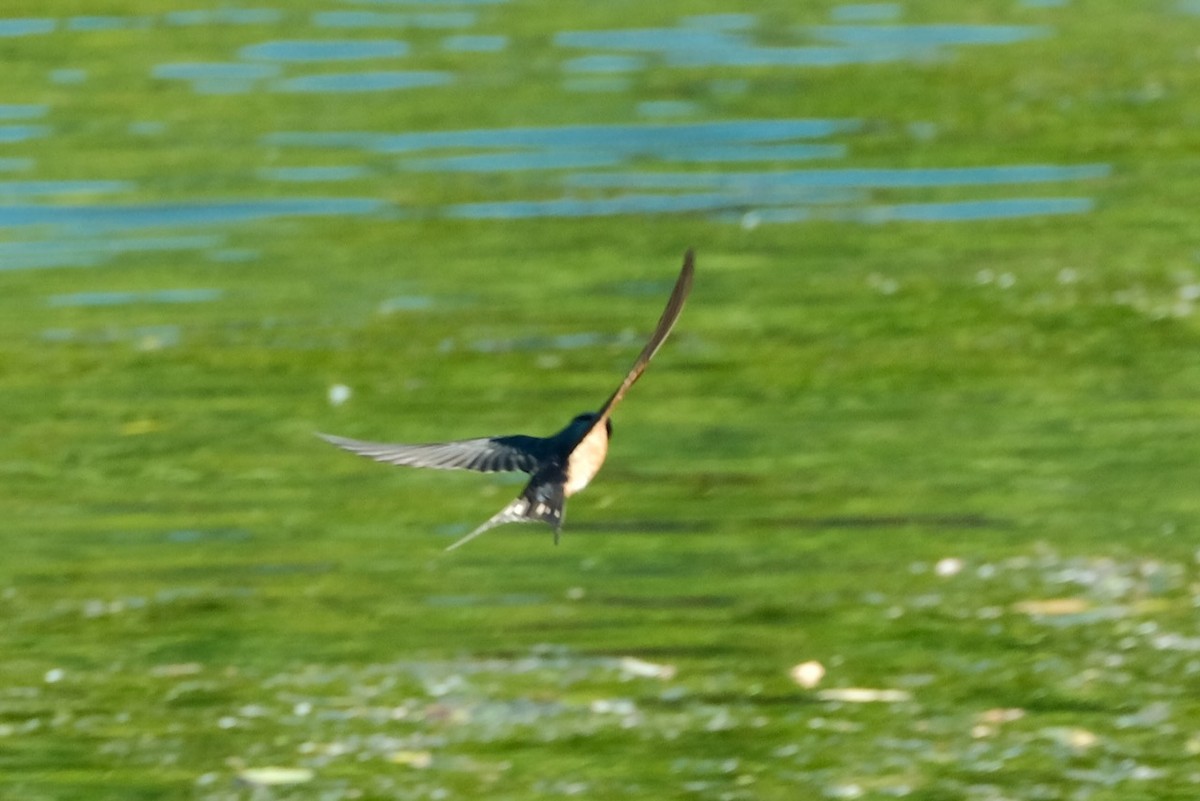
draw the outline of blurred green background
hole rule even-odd
[[[885,798],[944,799],[1192,799],[1200,782],[1200,633],[1197,626],[1200,236],[1195,197],[1200,181],[1200,5],[1187,0],[828,3],[331,0],[245,5],[7,0],[0,39],[0,797],[28,799]],[[605,399],[651,331],[687,246],[698,250],[696,289],[672,338],[618,412],[608,465],[571,505],[560,547],[544,527],[504,527],[450,555],[441,550],[516,495],[521,478],[391,469],[335,451],[312,433],[417,442],[505,433],[548,434]]]

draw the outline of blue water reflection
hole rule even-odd
[[[0,18],[0,37],[16,37],[30,35],[48,34],[54,31],[57,25],[57,21],[53,19],[41,18]]]
[[[223,293],[220,289],[168,289],[167,290],[135,291],[82,292],[53,295],[47,301],[48,305],[54,307],[87,307],[125,305],[140,303],[153,303],[176,304],[210,302],[219,299]]]
[[[608,73],[619,73],[640,71],[646,67],[646,59],[639,56],[608,54],[596,54],[570,59],[563,63],[563,69],[569,72]]]
[[[475,24],[477,17],[474,12],[428,12],[420,13],[349,11],[331,11],[313,13],[313,23],[316,27],[333,28],[404,28],[445,29],[470,27]]]
[[[48,126],[40,125],[0,125],[0,143],[12,143],[21,142],[45,136],[50,130]]]
[[[266,179],[287,182],[329,182],[349,180],[363,177],[371,174],[366,167],[357,165],[337,165],[335,166],[307,166],[264,168],[258,171],[259,176]]]
[[[565,181],[568,186],[617,189],[724,189],[755,190],[779,186],[807,187],[907,188],[1039,183],[1107,178],[1111,168],[1103,163],[1067,166],[1043,165],[1009,165],[959,168],[861,168],[760,172],[654,173],[650,172],[586,173],[567,177]]]
[[[224,239],[216,235],[129,237],[106,235],[102,237],[66,237],[44,240],[0,242],[0,271],[9,271],[70,266],[83,267],[98,266],[124,254],[167,251],[207,250],[221,245]]]
[[[133,188],[133,184],[127,181],[109,180],[34,180],[32,181],[0,181],[0,200],[10,200],[16,198],[43,197],[64,195],[103,194],[125,191]]]
[[[560,47],[606,51],[566,61],[564,67],[570,71],[602,70],[614,63],[614,50],[658,55],[670,67],[807,67],[878,63],[915,58],[927,59],[940,56],[948,47],[1009,44],[1050,35],[1050,29],[1040,26],[1000,25],[856,25],[846,24],[817,26],[799,29],[806,38],[834,43],[830,45],[769,46],[755,42],[744,33],[752,27],[753,18],[746,15],[712,16],[686,18],[679,27],[666,28],[626,29],[559,32],[553,40]],[[833,16],[840,21],[891,13],[873,6],[858,6]]]
[[[282,10],[268,8],[218,8],[210,10],[193,10],[168,12],[163,16],[167,24],[178,26],[194,26],[214,24],[247,25],[261,25],[279,22],[283,16]]]
[[[384,201],[371,198],[288,198],[221,202],[161,203],[110,205],[54,205],[12,204],[0,205],[0,228],[13,228],[34,226],[53,226],[67,229],[75,234],[83,230],[111,231],[168,226],[187,226],[235,223],[284,217],[359,215],[372,214],[388,208]]]
[[[869,3],[867,4],[850,4],[835,7],[831,12],[831,16],[835,21],[844,22],[877,22],[894,20],[901,16],[902,10],[898,4],[892,3]]]
[[[67,22],[67,30],[78,31],[95,31],[116,30],[136,28],[148,28],[152,22],[150,18],[138,16],[78,16],[70,18]]]
[[[280,67],[274,64],[258,64],[231,62],[190,62],[161,64],[154,67],[151,73],[154,78],[190,81],[194,91],[199,93],[214,94],[243,93],[252,90],[259,81],[279,75]]]
[[[705,194],[651,195],[627,195],[613,198],[591,199],[563,198],[535,201],[504,201],[456,204],[445,211],[448,217],[474,219],[512,219],[558,217],[582,217],[674,213],[720,210],[751,205],[747,199],[738,199],[725,194]]]
[[[615,152],[677,152],[682,148],[719,145],[749,144],[794,139],[820,138],[857,129],[861,123],[852,119],[806,119],[756,120],[745,120],[668,124],[596,125],[533,127],[402,133],[396,134],[343,131],[339,132],[282,132],[266,135],[265,142],[270,145],[329,147],[345,147],[380,153],[404,153],[436,148],[490,148],[543,147],[561,149],[580,149],[593,148]]]
[[[644,101],[637,104],[637,112],[640,117],[649,118],[656,118],[690,116],[697,115],[700,111],[700,106],[695,102],[684,100],[660,100],[658,101]]]
[[[401,163],[405,168],[424,171],[469,172],[493,172],[531,170],[547,170],[577,168],[591,168],[617,165],[624,161],[619,154],[563,149],[541,151],[482,154],[407,160]]]
[[[685,17],[681,20],[681,24],[686,27],[724,31],[735,31],[752,29],[759,23],[756,14],[744,13],[718,13],[714,14],[694,15]]]
[[[893,222],[972,222],[1088,213],[1094,209],[1094,202],[1089,198],[1067,197],[1050,197],[1046,198],[1010,198],[990,200],[971,200],[933,203],[915,203],[865,206],[854,208],[822,208],[811,206],[756,208],[748,213],[726,212],[713,216],[718,220],[737,223],[749,229],[761,224],[791,224],[813,220],[829,220],[870,224],[883,224]]]
[[[1052,30],[1043,26],[990,25],[915,25],[869,26],[830,25],[807,28],[812,34],[820,38],[848,45],[879,47],[903,47],[926,48],[950,45],[991,45],[1008,44],[1049,36]]]
[[[451,73],[432,71],[368,71],[360,72],[309,75],[280,80],[273,87],[283,92],[304,93],[360,93],[441,86],[453,83],[454,77]]]
[[[38,118],[44,116],[47,112],[48,106],[41,104],[0,104],[0,119],[10,120],[13,119],[25,119]]]
[[[509,0],[343,0],[365,5],[400,5],[423,6],[459,6],[482,5],[495,5],[507,3]]]
[[[75,85],[80,84],[86,81],[89,73],[85,70],[76,68],[60,68],[49,71],[49,78],[52,83],[60,85]]]
[[[386,58],[408,55],[409,47],[407,43],[396,40],[275,40],[247,46],[238,51],[242,59],[301,63]]]
[[[501,52],[507,48],[508,40],[507,36],[481,35],[456,35],[445,38],[441,43],[444,50],[455,52]]]

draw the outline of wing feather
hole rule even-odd
[[[604,424],[617,404],[643,373],[651,360],[666,340],[679,316],[692,286],[694,274],[694,252],[690,248],[685,254],[681,271],[655,330],[623,381],[605,403],[598,413],[593,428]]]
[[[318,433],[319,437],[334,445],[356,454],[381,462],[395,465],[441,469],[462,469],[483,472],[523,472],[533,474],[542,462],[546,453],[545,440],[537,437],[518,435],[425,444],[382,443],[357,440],[333,435]]]

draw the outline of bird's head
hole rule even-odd
[[[576,433],[581,438],[593,425],[598,416],[598,413],[583,413],[575,417],[568,426],[568,429]],[[605,419],[605,426],[607,435],[611,437],[613,428],[611,417]]]

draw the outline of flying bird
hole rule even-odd
[[[684,257],[683,266],[655,330],[626,376],[597,412],[578,414],[560,431],[548,437],[511,435],[426,444],[393,444],[362,441],[326,434],[317,434],[324,440],[359,455],[394,465],[443,469],[464,469],[482,472],[517,471],[529,474],[531,478],[519,496],[472,532],[446,548],[451,551],[499,525],[517,522],[543,522],[553,526],[556,545],[563,525],[566,499],[585,488],[600,469],[605,459],[612,431],[611,412],[642,374],[673,328],[692,286],[694,270],[694,254],[689,248]]]

